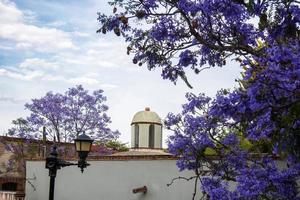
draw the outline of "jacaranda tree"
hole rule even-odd
[[[106,112],[108,110],[108,106],[103,103],[107,100],[102,90],[96,90],[91,94],[80,85],[69,89],[64,94],[48,92],[45,96],[38,99],[32,99],[32,103],[28,103],[24,106],[31,112],[29,117],[24,120],[26,130],[23,128],[13,128],[8,131],[9,135],[29,139],[35,138],[36,139],[41,139],[43,135],[42,131],[44,126],[47,139],[52,140],[55,138],[57,142],[70,142],[80,134],[84,132],[95,139],[100,140],[104,142],[118,138],[120,133],[117,131],[112,131],[108,126],[111,121]],[[27,130],[29,126],[31,130]]]
[[[110,154],[116,151],[105,146],[105,143],[119,143],[115,140],[121,135],[118,131],[112,131],[108,126],[111,121],[106,112],[109,107],[103,103],[107,100],[102,90],[96,90],[91,94],[80,85],[69,89],[64,94],[48,92],[45,96],[38,99],[32,99],[32,102],[24,105],[31,112],[28,118],[19,118],[12,121],[12,127],[8,130],[7,135],[22,139],[14,142],[2,138],[0,142],[5,146],[6,150],[12,152],[13,156],[8,160],[7,167],[7,171],[14,170],[21,173],[25,173],[25,160],[29,158],[36,157],[39,151],[40,146],[46,145],[44,139],[51,141],[55,138],[57,143],[64,142],[70,142],[80,134],[84,132],[94,138],[98,142],[93,147],[92,154],[97,155]],[[59,145],[58,152],[66,157],[70,158],[75,155],[75,149],[66,145]]]
[[[195,171],[195,176],[190,178],[196,182],[194,197],[198,188],[197,183],[201,183],[203,198],[212,199],[298,199],[299,188],[297,184],[300,174],[300,19],[299,1],[295,0],[134,0],[116,0],[111,3],[113,13],[110,17],[99,12],[98,17],[100,24],[99,32],[104,33],[112,31],[118,36],[123,36],[128,44],[127,53],[133,55],[133,64],[146,65],[148,69],[161,68],[163,79],[168,79],[175,83],[180,77],[191,87],[185,74],[186,70],[192,70],[197,73],[204,69],[216,66],[225,66],[227,59],[235,59],[245,71],[239,81],[240,87],[230,90],[220,90],[215,98],[211,99],[203,94],[196,95],[189,93],[181,113],[168,115],[165,123],[166,127],[174,131],[168,142],[170,152],[179,157],[177,164],[180,170],[188,169]]]

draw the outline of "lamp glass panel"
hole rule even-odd
[[[80,141],[76,141],[75,143],[76,147],[76,151],[81,151],[81,145],[80,147],[81,142]]]
[[[90,151],[90,149],[91,143],[86,141],[82,141],[81,144],[81,151]]]

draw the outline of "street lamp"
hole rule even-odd
[[[56,145],[53,145],[52,149],[49,156],[46,159],[46,168],[49,169],[50,182],[49,195],[49,200],[54,200],[54,192],[55,180],[57,172],[57,170],[61,169],[63,167],[69,166],[76,165],[80,168],[82,173],[83,173],[84,169],[85,168],[90,165],[86,161],[89,152],[90,152],[93,140],[88,136],[84,133],[80,135],[74,140],[75,142],[75,148],[78,154],[79,159],[77,163],[68,162],[59,158],[58,159],[58,154]]]

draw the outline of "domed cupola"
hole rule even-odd
[[[144,111],[137,112],[134,116],[132,120],[131,127],[131,147],[134,148],[144,148],[157,149],[161,149],[162,147],[162,125],[161,118],[154,112],[150,111],[150,107],[146,107]]]

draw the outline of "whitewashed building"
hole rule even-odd
[[[156,113],[147,108],[135,114],[131,124],[131,141],[132,149],[127,152],[121,152],[106,156],[101,156],[87,159],[91,165],[82,173],[77,167],[67,167],[58,171],[56,179],[55,192],[55,199],[58,200],[153,200],[185,200],[192,199],[194,189],[194,185],[193,181],[177,180],[171,186],[167,186],[175,177],[190,177],[194,174],[189,171],[179,172],[176,166],[176,158],[162,150],[162,123],[160,118]],[[45,167],[45,161],[40,160],[28,161],[26,165],[26,175],[27,179],[26,188],[26,199],[31,200],[47,200],[49,191],[49,180],[48,171]]]

